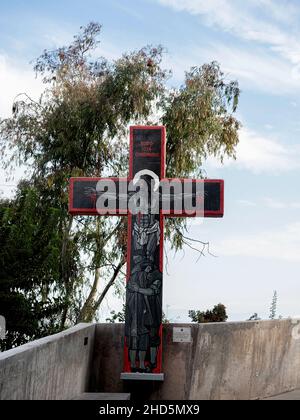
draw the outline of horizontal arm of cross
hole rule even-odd
[[[223,217],[224,211],[224,180],[208,180],[166,179],[161,180],[159,184],[159,188],[154,195],[159,204],[159,211],[162,216],[169,217]],[[102,215],[121,216],[125,216],[129,214],[129,201],[137,191],[132,184],[132,180],[125,178],[71,178],[70,185],[69,212],[74,215],[88,215],[97,216]]]

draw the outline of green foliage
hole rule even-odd
[[[277,291],[274,291],[271,305],[270,310],[270,314],[269,319],[274,320],[276,319],[277,310],[278,296]]]
[[[71,176],[126,176],[128,172],[128,128],[130,124],[165,124],[168,132],[167,151],[168,160],[167,175],[176,177],[200,175],[203,159],[212,154],[221,160],[226,156],[233,156],[238,140],[239,121],[234,117],[240,92],[236,82],[227,82],[217,62],[193,68],[186,74],[185,83],[178,89],[169,90],[167,83],[171,72],[162,68],[163,48],[150,46],[125,54],[112,62],[104,58],[94,59],[102,27],[98,23],[90,23],[76,36],[71,44],[52,51],[46,51],[37,59],[34,69],[37,75],[43,78],[45,89],[39,101],[35,102],[26,95],[19,96],[13,106],[13,117],[0,121],[0,150],[4,166],[11,171],[23,163],[29,166],[31,174],[27,183],[21,183],[15,199],[1,203],[1,260],[3,269],[0,285],[0,308],[7,297],[15,297],[24,303],[18,305],[24,315],[24,330],[17,323],[17,315],[12,314],[7,317],[11,330],[24,340],[62,329],[79,321],[93,321],[110,287],[114,286],[116,294],[124,293],[124,272],[126,249],[127,219],[74,217],[68,214],[68,181]],[[175,250],[182,248],[184,241],[182,235],[186,228],[185,220],[169,219],[166,224],[166,236]]]
[[[228,318],[226,311],[226,307],[222,304],[217,304],[212,310],[208,310],[204,312],[191,310],[190,312],[189,310],[189,317],[191,318],[192,322],[199,323],[213,323],[226,322]]]
[[[59,213],[57,209],[49,207],[40,199],[40,191],[26,181],[19,185],[18,193],[13,202],[7,201],[0,201],[0,239],[1,243],[0,254],[0,302],[1,314],[6,317],[8,334],[6,340],[0,343],[3,349],[24,343],[27,337],[39,337],[49,333],[53,333],[60,330],[59,315],[63,308],[62,292],[64,288],[60,264],[62,243],[58,228],[59,218]],[[71,240],[68,244],[68,252],[66,256],[72,262],[69,266],[68,280],[73,283],[80,282],[80,274],[77,269],[78,251]]]
[[[204,159],[212,155],[223,160],[224,156],[235,157],[235,148],[238,143],[238,131],[240,124],[231,114],[236,111],[240,92],[236,81],[227,83],[218,63],[214,62],[200,67],[193,67],[186,75],[184,86],[167,96],[163,105],[164,114],[162,123],[167,126],[168,134],[167,153],[168,167],[168,175],[172,177],[196,175],[201,175],[201,167]]]
[[[106,322],[111,323],[125,323],[125,306],[124,304],[122,311],[118,312],[117,312],[113,310],[110,314],[110,318],[108,318],[107,317]]]

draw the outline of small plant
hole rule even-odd
[[[246,321],[259,321],[262,319],[257,315],[259,314],[255,313]]]
[[[169,320],[164,312],[163,311],[162,318],[162,324],[166,325],[170,324],[170,320]]]
[[[125,321],[125,305],[123,305],[123,307],[122,311],[118,312],[117,312],[113,310],[110,314],[110,318],[107,318],[106,321],[108,323],[124,323]]]
[[[222,322],[226,322],[228,318],[226,311],[226,307],[222,304],[218,304],[211,310],[207,310],[206,312],[198,311],[193,310],[189,311],[189,317],[191,318],[192,322],[199,323],[211,323]]]

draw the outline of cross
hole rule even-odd
[[[121,379],[130,379],[163,381],[162,364],[162,297],[163,265],[164,217],[223,217],[224,209],[224,181],[207,179],[165,179],[166,153],[166,129],[161,126],[135,126],[130,128],[130,169],[128,178],[71,178],[70,183],[69,212],[74,215],[95,215],[128,216],[127,271],[125,330],[124,367]]]

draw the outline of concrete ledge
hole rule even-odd
[[[164,380],[164,374],[160,374],[142,373],[122,373],[121,375],[121,379],[124,380],[146,381],[156,381],[163,382]]]
[[[91,324],[82,324],[61,333],[38,340],[0,354],[0,400],[59,400],[69,399],[86,391],[89,383],[90,369],[94,347],[95,325]]]
[[[77,397],[71,399],[74,400],[80,400],[99,401],[103,400],[105,401],[109,401],[116,400],[121,401],[126,400],[130,400],[131,396],[129,393],[114,393],[116,394],[110,393],[84,393],[80,395]]]
[[[28,343],[13,349],[0,353],[0,361],[4,360],[9,358],[31,350],[35,348],[49,344],[68,337],[88,328],[95,328],[95,324],[81,323],[60,333],[45,337]]]

